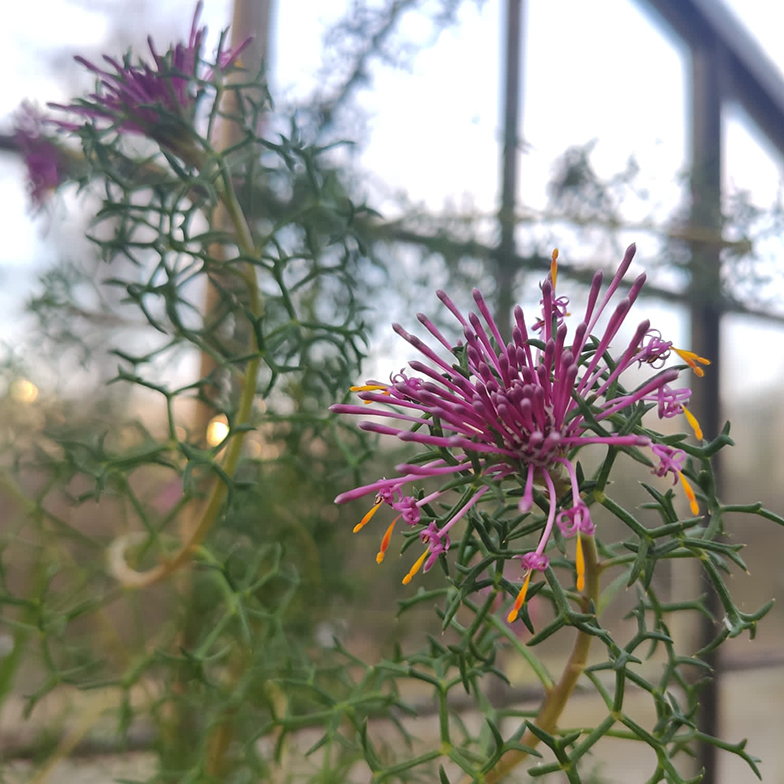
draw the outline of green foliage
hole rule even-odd
[[[727,639],[748,632],[753,638],[757,623],[771,607],[772,601],[753,613],[744,613],[734,603],[724,582],[732,563],[745,570],[738,546],[721,541],[724,514],[729,510],[713,496],[709,457],[730,440],[727,431],[702,448],[688,448],[695,460],[689,473],[699,485],[708,517],[680,520],[674,511],[672,494],[645,487],[653,500],[640,508],[656,514],[643,517],[622,507],[606,493],[605,483],[618,453],[614,448],[582,485],[592,503],[601,505],[626,528],[627,535],[614,542],[597,541],[598,557],[594,568],[607,586],[595,597],[584,598],[572,587],[575,565],[564,553],[545,574],[546,581],[529,594],[528,607],[535,605],[541,619],[534,625],[527,612],[523,619],[533,635],[524,645],[498,612],[519,590],[503,574],[516,536],[544,527],[546,514],[520,518],[515,501],[502,503],[490,514],[473,514],[457,547],[456,569],[447,576],[447,586],[437,591],[424,591],[399,604],[402,613],[419,604],[436,604],[443,632],[423,649],[377,666],[428,686],[438,707],[440,735],[417,747],[414,762],[429,771],[421,780],[431,780],[439,769],[442,780],[495,782],[494,771],[502,768],[505,755],[518,754],[534,778],[562,770],[570,782],[585,781],[591,765],[589,753],[603,737],[618,737],[645,744],[653,750],[655,762],[648,781],[695,782],[680,771],[695,741],[706,742],[742,757],[758,777],[757,760],[745,750],[746,742],[730,743],[704,735],[694,723],[702,686],[711,668],[700,658]],[[596,638],[598,644],[584,673],[606,708],[594,727],[544,729],[539,725],[547,708],[522,713],[514,706],[494,706],[486,683],[496,681],[511,689],[503,671],[514,657],[521,657],[540,683],[546,706],[562,688],[547,671],[548,652],[537,657],[538,647],[553,637],[561,640],[570,628],[585,640]],[[707,613],[702,596],[675,602],[663,600],[653,578],[670,561],[696,559],[719,594],[726,615],[717,621],[714,640],[698,653],[680,650],[670,630],[676,614]],[[624,635],[602,623],[602,613],[624,585],[635,586],[636,601],[627,614],[636,626]],[[401,775],[413,771],[411,752],[405,751],[385,764],[373,764],[373,781],[415,780]],[[625,699],[630,690],[648,695],[657,720],[652,727],[642,727],[627,710]],[[485,721],[483,728],[469,730],[465,722],[466,701]],[[553,761],[543,764],[535,747],[539,742],[551,750]],[[742,510],[783,521],[755,505]],[[518,727],[504,734],[500,727]]]
[[[206,780],[220,770],[235,781],[268,773],[271,762],[252,750],[260,737],[284,740],[288,729],[274,717],[303,714],[302,697],[282,685],[300,679],[341,684],[328,652],[311,656],[314,631],[326,619],[336,598],[350,590],[332,516],[333,476],[347,469],[343,454],[367,452],[361,440],[329,416],[326,408],[355,380],[365,348],[357,272],[365,254],[352,222],[361,212],[338,189],[328,150],[307,144],[294,124],[274,142],[256,134],[263,122],[277,122],[268,97],[256,83],[210,84],[207,128],[236,123],[241,141],[224,151],[212,149],[209,137],[194,137],[206,152],[198,165],[186,164],[164,148],[138,157],[123,133],[87,123],[79,133],[91,176],[80,184],[101,200],[88,234],[100,261],[66,265],[45,275],[43,292],[31,304],[48,341],[30,354],[29,369],[77,345],[89,372],[100,374],[106,363],[95,356],[110,343],[117,364],[107,388],[94,391],[94,376],[35,403],[47,420],[25,422],[26,404],[8,396],[2,404],[18,425],[5,431],[3,484],[17,510],[2,536],[3,622],[14,635],[12,654],[3,661],[0,695],[7,696],[23,662],[31,662],[28,712],[65,685],[117,694],[120,734],[125,737],[139,715],[154,725],[161,762],[159,780]],[[168,565],[178,551],[183,563],[139,590],[126,577]],[[217,439],[204,432],[208,421],[226,422]],[[226,116],[226,92],[240,111]]]

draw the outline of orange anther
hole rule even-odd
[[[429,552],[428,548],[417,560],[411,568],[407,575],[403,578],[402,583],[406,586],[421,568]]]
[[[578,531],[576,546],[576,561],[575,559],[577,577],[576,582],[577,591],[583,591],[585,587],[585,562],[582,542],[580,534]]]
[[[530,569],[526,575],[523,585],[519,592],[512,608],[507,617],[508,622],[512,623],[517,619],[519,612],[523,605],[527,594],[532,573]]]
[[[704,377],[704,371],[697,364],[708,365],[711,364],[710,360],[700,356],[693,352],[687,350],[683,350],[673,347],[673,349],[694,372],[699,377]]]
[[[698,421],[694,415],[685,407],[687,406],[682,406],[682,409],[685,416],[694,433],[697,440],[703,440],[703,432]]]
[[[381,564],[384,559],[386,551],[387,551],[395,525],[400,516],[399,514],[388,527],[382,539],[379,551],[376,556],[376,560],[378,564]]]
[[[368,511],[357,525],[353,529],[353,533],[359,532],[370,520],[376,513],[383,503],[383,499],[378,498],[375,502],[373,507]]]
[[[694,491],[691,485],[685,477],[682,472],[677,472],[683,486],[686,495],[690,504],[690,509],[693,515],[697,516],[700,512]]]

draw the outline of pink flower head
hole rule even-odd
[[[28,190],[34,207],[42,207],[49,195],[63,182],[66,169],[66,160],[64,154],[45,134],[43,129],[44,118],[41,112],[31,103],[24,101],[16,114],[14,128],[14,139],[27,169],[28,181]]]
[[[440,555],[447,552],[450,546],[450,539],[448,535],[439,529],[435,521],[431,521],[427,527],[420,532],[420,537],[422,542],[427,545],[427,549],[428,555],[425,561],[423,571],[426,572],[434,565]]]
[[[336,497],[337,504],[370,494],[377,496],[373,513],[384,500],[379,491],[434,477],[474,479],[475,492],[461,508],[436,531],[442,536],[476,504],[494,482],[515,481],[524,489],[518,506],[523,513],[531,509],[535,484],[543,488],[549,503],[549,513],[537,547],[522,560],[527,572],[523,595],[532,571],[546,568],[545,549],[556,521],[565,535],[594,533],[588,505],[582,500],[573,458],[576,450],[590,444],[624,447],[651,445],[648,436],[615,431],[613,416],[643,402],[673,394],[676,400],[659,408],[662,416],[689,394],[689,390],[666,391],[680,373],[678,368],[662,369],[631,392],[617,392],[619,376],[641,360],[641,342],[650,332],[650,322],[642,321],[627,344],[608,361],[610,349],[644,284],[646,275],[639,275],[623,296],[617,295],[635,253],[635,245],[629,247],[620,266],[604,292],[602,272],[595,274],[584,313],[570,338],[564,319],[566,305],[555,296],[556,251],[550,275],[541,286],[540,340],[531,341],[523,310],[515,307],[512,339],[505,343],[480,291],[472,292],[478,312],[464,315],[442,290],[436,295],[462,328],[460,344],[449,342],[424,314],[417,317],[439,345],[434,348],[397,325],[392,328],[424,358],[408,363],[415,376],[399,373],[387,385],[376,382],[354,388],[365,405],[332,405],[332,412],[383,418],[386,423],[362,421],[360,428],[452,454],[451,461],[438,457],[418,465],[398,465],[399,477],[360,487]],[[565,471],[571,487],[571,497],[557,515],[559,496],[556,486]],[[440,540],[430,520],[426,540],[430,549]],[[404,582],[429,558],[427,549]],[[418,507],[448,491],[444,489],[416,503]],[[593,335],[603,314],[609,314],[603,329]],[[399,498],[389,504],[399,509]]]
[[[410,526],[415,526],[420,522],[421,514],[415,498],[411,496],[405,496],[400,501],[390,504],[394,509],[400,512],[405,523]]]
[[[655,444],[651,444],[651,450],[660,462],[655,466],[654,472],[657,476],[664,477],[669,473],[673,473],[673,484],[676,484],[684,466],[686,455],[684,451],[679,449],[675,449],[667,445]]]
[[[658,329],[653,329],[646,334],[644,340],[637,358],[640,364],[647,363],[659,368],[669,358],[673,343],[662,339],[662,333]]]
[[[188,129],[193,120],[197,103],[203,91],[203,82],[211,80],[215,74],[237,63],[238,57],[250,42],[250,38],[230,51],[217,53],[214,67],[205,66],[200,58],[207,27],[197,27],[202,7],[201,0],[196,7],[188,42],[174,44],[161,56],[157,51],[150,36],[148,42],[153,62],[133,61],[129,52],[121,61],[107,55],[102,58],[111,68],[103,69],[79,55],[75,59],[98,77],[97,90],[86,99],[67,106],[50,104],[54,108],[62,109],[89,121],[105,122],[120,132],[141,134],[153,139],[190,163],[197,164],[200,157]],[[66,130],[78,130],[82,124],[64,120],[57,123]]]
[[[687,388],[677,389],[673,389],[665,384],[650,394],[646,396],[646,400],[657,403],[658,418],[670,418],[683,413],[683,407],[687,403],[691,396],[691,390]]]
[[[549,559],[547,555],[535,552],[530,552],[520,556],[522,565],[525,571],[529,571],[534,570],[544,572],[549,566]]]
[[[556,326],[560,326],[563,322],[566,316],[570,315],[568,311],[569,302],[569,298],[565,296],[557,297],[551,297],[551,307]],[[553,264],[551,268],[551,273],[546,282],[550,283],[554,292],[557,276],[557,270],[556,263],[558,255],[557,248],[553,255]],[[538,318],[533,325],[533,331],[540,332],[544,326],[544,322],[542,318]],[[539,304],[544,307],[544,297]],[[544,283],[539,286],[544,292]]]
[[[556,520],[563,537],[570,538],[580,533],[590,536],[594,533],[595,527],[592,521],[589,508],[583,501],[580,501],[572,507],[561,512]]]

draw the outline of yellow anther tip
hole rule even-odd
[[[410,582],[414,575],[416,575],[421,568],[427,558],[429,551],[428,547],[417,560],[411,568],[407,575],[403,579],[403,584],[406,585]]]
[[[700,514],[700,510],[695,493],[690,483],[683,474],[682,472],[677,472],[680,479],[689,503],[691,512],[694,516],[698,516]]]
[[[388,548],[395,525],[400,516],[399,514],[391,523],[388,527],[382,539],[379,551],[376,557],[377,564],[381,564]]]
[[[373,504],[373,507],[366,513],[358,524],[354,526],[353,531],[355,534],[362,529],[372,518],[381,506],[384,501],[380,500]]]
[[[367,384],[363,385],[355,385],[350,387],[349,390],[352,392],[379,391],[388,393],[388,389],[387,385],[377,384]]]
[[[697,440],[702,441],[704,435],[700,425],[696,418],[686,406],[682,406],[683,413],[692,429]]]
[[[576,569],[577,575],[576,584],[577,590],[582,592],[585,587],[585,562],[583,548],[581,538],[578,532],[578,535],[576,549]]]
[[[673,349],[695,373],[699,377],[704,377],[704,371],[698,367],[698,364],[705,365],[710,365],[711,363],[709,359],[699,356],[694,352],[673,347]]]
[[[529,570],[526,575],[524,582],[515,600],[513,607],[507,617],[508,622],[511,623],[515,621],[518,616],[519,612],[523,605],[527,594],[532,574],[533,573]]]

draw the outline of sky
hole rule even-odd
[[[537,210],[546,206],[546,186],[554,159],[570,146],[598,139],[593,161],[599,173],[607,176],[623,168],[632,153],[640,163],[645,183],[664,215],[680,201],[677,179],[686,170],[686,107],[684,53],[677,42],[634,0],[529,0],[526,19],[524,82],[521,117],[526,150],[520,159],[519,203]],[[444,206],[491,213],[497,204],[500,137],[501,1],[489,0],[480,6],[465,0],[456,25],[415,57],[409,71],[373,68],[373,87],[360,93],[360,103],[367,114],[366,139],[359,162],[368,174],[368,183],[382,182],[392,190],[405,190],[412,201],[436,212]],[[0,118],[8,116],[25,96],[43,102],[67,98],[68,84],[51,78],[52,51],[63,61],[68,52],[94,51],[113,29],[103,14],[64,0],[38,0],[34,3],[15,3],[5,10],[0,37],[0,65],[8,75],[0,92]],[[48,215],[31,216],[25,197],[22,168],[11,160],[0,161],[0,201],[5,241],[0,253],[0,339],[8,340],[18,323],[16,313],[37,268],[56,257],[46,234],[52,220],[67,218],[69,205],[56,204]],[[280,95],[306,95],[317,81],[323,29],[346,10],[347,0],[292,0],[277,3],[272,59],[273,81]],[[725,111],[726,187],[748,189],[762,206],[773,202],[781,179],[781,164],[770,156],[763,141],[735,110]],[[749,390],[749,374],[736,372],[732,357],[755,362],[754,385],[769,386],[784,374],[784,358],[770,348],[784,337],[784,329],[749,319],[730,318],[725,326],[729,359],[725,388],[731,394]],[[729,5],[783,71],[784,59],[778,39],[784,17],[784,7],[766,0],[731,0]],[[188,35],[192,4],[173,0],[155,6],[135,0],[140,10],[131,31],[140,42],[148,29],[163,47],[172,37]],[[214,35],[229,22],[229,0],[206,0],[204,18]],[[648,308],[685,342],[685,316],[657,303]],[[414,39],[427,37],[427,26],[413,19],[406,31]]]

